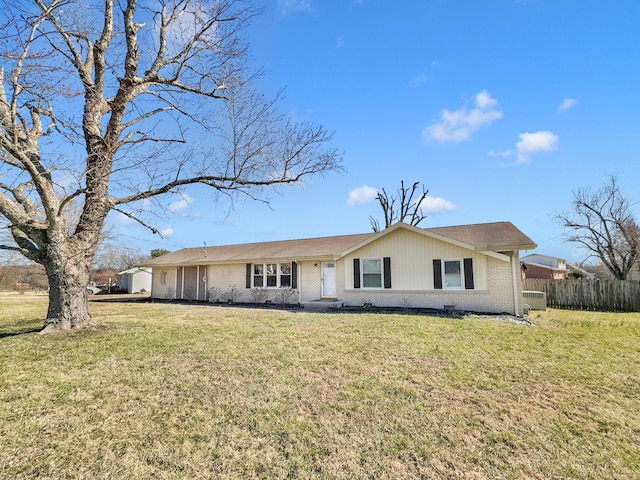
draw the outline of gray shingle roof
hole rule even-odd
[[[184,249],[144,262],[143,266],[177,265],[211,263],[239,263],[256,260],[276,260],[280,259],[293,260],[299,260],[321,258],[338,258],[341,252],[374,235],[373,233],[362,234],[267,242],[208,247],[206,249],[206,258],[204,247]]]
[[[209,263],[241,263],[259,260],[293,260],[338,259],[343,251],[350,249],[378,234],[370,233],[292,240],[204,247],[182,249],[142,263],[143,266],[195,265]],[[490,250],[494,251],[535,248],[535,243],[509,222],[492,223],[446,227],[427,228],[422,230],[428,232],[475,246],[477,250]]]
[[[429,228],[424,230],[473,245],[479,250],[487,250],[500,251],[500,249],[509,250],[526,250],[535,248],[535,243],[527,236],[519,230],[510,222],[495,222],[489,223],[456,226]]]

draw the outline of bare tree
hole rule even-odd
[[[611,175],[608,182],[596,191],[586,188],[575,192],[571,211],[564,214],[557,215],[557,219],[569,233],[567,237],[568,241],[575,243],[584,248],[588,253],[588,258],[596,257],[603,263],[615,278],[624,280],[637,262],[640,251],[640,230],[637,222],[631,213],[631,203],[623,194],[618,185],[616,175]]]
[[[94,268],[102,270],[114,270],[118,272],[124,271],[132,268],[151,257],[139,249],[121,246],[103,242],[97,250],[94,261]]]
[[[422,192],[418,198],[415,198],[421,182],[415,182],[411,188],[403,186],[405,182],[401,181],[401,186],[398,190],[398,197],[388,194],[384,188],[380,191],[376,197],[383,211],[384,217],[384,228],[387,228],[397,222],[403,222],[407,221],[411,225],[417,226],[422,220],[426,218],[421,208],[423,202],[427,197],[428,191],[422,186]],[[373,217],[369,217],[373,231],[377,232],[381,231],[379,221]]]
[[[86,285],[108,212],[116,211],[159,233],[152,225],[156,211],[148,206],[193,185],[209,187],[211,192],[233,198],[240,195],[266,202],[268,187],[299,182],[304,177],[341,168],[339,154],[330,144],[331,136],[321,127],[292,121],[277,112],[277,99],[267,100],[253,90],[252,81],[258,73],[250,70],[242,32],[257,12],[250,0],[163,0],[152,2],[106,0],[84,4],[70,0],[5,0],[2,7],[8,23],[0,27],[0,216],[13,241],[0,243],[2,249],[15,251],[44,266],[49,282],[49,306],[43,331],[82,327],[92,324],[87,308]],[[67,214],[73,205],[78,208],[78,216]]]

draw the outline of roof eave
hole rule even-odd
[[[225,260],[212,260],[204,258],[200,258],[188,260],[161,263],[152,263],[154,264],[144,263],[140,264],[141,267],[173,267],[203,265],[226,265],[230,264],[263,262],[266,263],[270,262],[293,261],[299,262],[308,261],[335,261],[342,256],[338,253],[327,254],[308,256],[291,256],[281,257],[237,258]]]
[[[504,251],[529,250],[537,248],[537,245],[534,243],[530,244],[511,245],[499,246],[490,246],[476,247],[476,251],[493,251],[497,252]]]

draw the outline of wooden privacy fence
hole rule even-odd
[[[523,284],[523,290],[546,292],[547,306],[553,308],[562,308],[607,311],[640,311],[640,281],[626,281],[611,279],[573,279],[559,280],[537,279],[524,279]]]

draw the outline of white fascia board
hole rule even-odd
[[[479,250],[478,252],[497,259],[502,261],[509,262],[511,258],[511,257],[498,252],[496,252],[489,250]]]

